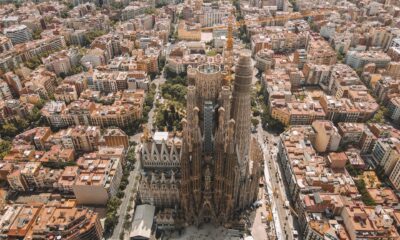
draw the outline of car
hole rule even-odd
[[[290,204],[289,201],[285,201],[284,206],[286,207],[284,208],[289,208]]]
[[[260,207],[261,205],[262,207],[262,201],[255,201],[257,202],[253,203],[253,207],[256,208]]]
[[[293,239],[298,239],[298,234],[297,230],[294,230],[292,231],[293,235]]]

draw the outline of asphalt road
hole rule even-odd
[[[139,159],[140,155],[138,150],[141,148],[137,147],[136,148],[137,152],[136,157],[137,161],[135,163],[135,167],[133,171],[131,171],[129,178],[129,182],[125,190],[124,189],[125,195],[120,206],[118,213],[118,224],[115,226],[113,234],[111,238],[109,239],[115,240],[119,240],[120,238],[119,239],[120,233],[124,231],[123,227],[125,216],[128,211],[129,202],[132,195],[136,196],[136,193],[138,189],[140,176],[141,163]],[[134,190],[136,191],[131,191]]]
[[[155,104],[159,95],[161,98],[161,91],[159,87],[161,85],[165,82],[165,78],[163,77],[163,73],[161,73],[159,78],[157,78],[151,82],[154,83],[156,86],[156,93],[154,98],[153,107],[150,111],[148,117],[149,120],[147,124],[149,132],[150,131],[152,131],[153,127],[153,119],[155,111]]]
[[[140,156],[140,137],[142,133],[139,133],[133,136],[129,136],[131,141],[135,141],[139,145],[136,145],[136,161],[134,170],[130,172],[129,178],[129,182],[125,190],[125,195],[120,206],[118,213],[118,223],[115,227],[112,237],[108,239],[115,240],[119,240],[120,235],[124,230],[123,226],[125,218],[129,204],[130,199],[133,194],[135,197],[139,186],[140,174],[141,167]],[[156,92],[153,107],[149,113],[149,118],[147,125],[150,132],[153,127],[153,120],[155,108],[155,103],[157,100],[157,96],[160,95],[161,97],[161,93],[159,89],[159,85],[165,83],[165,79],[162,75],[151,82],[156,84]],[[128,232],[125,233],[125,238],[127,238]],[[134,202],[132,206],[134,208]]]
[[[273,144],[278,143],[279,137],[273,135],[267,132],[262,129],[261,124],[258,127],[258,138],[259,142],[262,146],[264,153],[264,157],[265,171],[268,171],[269,179],[268,179],[266,174],[266,181],[269,181],[273,195],[271,201],[274,217],[276,229],[277,233],[276,232],[277,239],[294,240],[293,234],[293,230],[294,222],[290,208],[285,207],[285,203],[288,199],[286,193],[285,186],[282,180],[281,175],[276,156],[277,155],[278,147]],[[280,226],[276,226],[277,223]]]

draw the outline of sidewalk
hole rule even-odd
[[[267,163],[266,158],[268,155],[268,149],[266,145],[264,144],[264,140],[260,134],[257,134],[259,143],[262,146],[264,158],[264,174],[265,182],[269,198],[270,199],[271,209],[273,217],[274,226],[277,240],[281,240],[282,238],[282,232],[278,214],[276,207],[275,199],[274,198],[271,183],[271,179],[268,167],[266,163]]]

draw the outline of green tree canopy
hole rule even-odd
[[[0,140],[0,158],[1,160],[8,154],[11,149],[12,145],[10,141],[2,140]]]

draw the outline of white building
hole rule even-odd
[[[26,25],[17,25],[4,29],[4,34],[9,38],[10,38],[13,44],[17,44],[26,42],[32,40],[32,36],[30,31]]]
[[[389,100],[388,107],[389,115],[391,119],[397,123],[400,123],[400,97],[394,97]]]
[[[8,85],[5,81],[1,80],[0,81],[0,100],[8,100],[12,99],[12,94]]]

